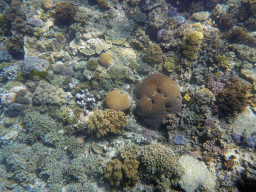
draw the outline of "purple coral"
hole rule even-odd
[[[253,137],[249,137],[244,140],[245,144],[249,146],[250,147],[256,147],[256,136],[251,136]]]
[[[28,20],[28,24],[33,25],[31,26],[39,27],[43,25],[43,21],[41,19],[35,18],[31,18]]]
[[[147,129],[143,129],[141,132],[145,138],[146,139],[146,143],[150,143],[152,141],[152,137],[155,133]]]
[[[216,96],[223,91],[225,87],[225,83],[221,82],[220,80],[216,81],[214,79],[210,79],[207,84],[207,86],[215,95]]]
[[[162,36],[165,29],[163,28],[161,29],[157,32],[157,39],[160,40],[162,39]]]
[[[187,141],[181,134],[177,134],[174,141],[174,144],[179,145],[184,145],[188,142]]]
[[[24,64],[22,68],[22,72],[25,74],[29,74],[30,72],[37,71],[45,71],[45,69],[49,66],[49,62],[47,60],[43,59],[41,59],[35,56],[30,56],[32,57],[29,57],[24,60]]]
[[[215,119],[211,117],[207,117],[204,121],[204,125],[212,128],[215,124],[216,123]]]
[[[168,10],[168,17],[176,17],[178,14],[178,12],[174,10]]]

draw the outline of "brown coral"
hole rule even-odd
[[[56,23],[62,25],[70,25],[74,19],[74,17],[78,10],[72,3],[62,2],[58,2],[55,6],[55,13]]]
[[[162,122],[165,116],[170,113],[174,114],[182,111],[182,99],[181,95],[180,90],[176,83],[167,76],[160,74],[155,74],[149,76],[141,83],[136,86],[134,92],[134,99],[137,105],[135,112],[139,116],[143,123],[150,126],[154,128],[158,127]]]
[[[105,136],[106,135],[110,133],[119,134],[121,134],[123,129],[126,124],[126,118],[124,113],[120,111],[116,111],[112,109],[106,109],[103,111],[99,110],[94,112],[93,114],[88,117],[88,126],[89,132],[93,132],[96,133],[97,137]]]
[[[112,60],[111,56],[107,53],[105,53],[101,54],[102,55],[98,58],[98,62],[103,66],[107,68],[111,65]]]
[[[247,105],[248,98],[247,97],[247,88],[246,84],[242,82],[242,80],[236,77],[232,77],[226,84],[225,89],[218,95],[217,100],[217,105],[219,106],[222,113],[222,115],[226,116],[233,115],[237,112],[240,112],[244,110]]]
[[[104,177],[112,183],[110,184],[117,187],[121,185],[132,187],[136,185],[136,184],[139,180],[139,167],[140,163],[137,159],[139,151],[138,147],[134,145],[132,146],[128,146],[121,150],[120,152],[121,160],[120,160],[116,158],[111,160],[107,165],[107,169],[105,174]]]
[[[107,165],[107,169],[105,174],[104,177],[109,180],[111,181],[111,185],[117,186],[121,184],[120,183],[122,179],[123,176],[122,171],[122,162],[120,160],[116,159],[112,159]]]

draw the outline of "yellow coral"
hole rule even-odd
[[[190,60],[196,60],[198,56],[198,52],[200,48],[200,46],[202,42],[203,37],[203,33],[202,33],[198,31],[192,31],[192,32],[188,34],[188,36],[183,38],[183,55]]]
[[[106,104],[108,108],[116,110],[124,111],[129,109],[130,107],[130,95],[127,93],[121,93],[123,92],[119,89],[116,89],[107,94],[106,99]]]
[[[184,97],[184,98],[186,102],[190,102],[191,100],[191,96],[190,98],[189,94],[185,94]]]
[[[126,125],[126,118],[124,113],[120,111],[116,111],[112,109],[106,109],[103,111],[100,110],[96,111],[88,117],[88,126],[89,132],[93,132],[96,133],[97,137],[105,136],[106,135],[110,133],[119,134],[121,134],[125,125]]]

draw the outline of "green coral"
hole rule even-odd
[[[183,50],[183,55],[187,58],[192,61],[192,60],[196,60],[198,57],[198,52],[200,48],[200,46],[202,42],[203,37],[203,33],[197,31],[193,31],[189,33],[188,36],[184,37],[183,40],[182,44]]]
[[[229,62],[228,58],[224,55],[218,55],[216,58],[217,61],[219,66],[223,68],[224,69],[228,69]]]
[[[94,80],[91,82],[92,86],[92,88],[96,90],[100,89],[111,90],[112,88],[112,83],[113,83],[108,73],[104,73],[96,72],[94,76],[95,80]]]
[[[167,57],[164,62],[163,68],[164,66],[165,71],[170,72],[171,72],[175,69],[177,62],[174,57]]]
[[[97,70],[95,69],[99,66],[98,65],[97,59],[90,59],[87,63],[87,67],[91,70]]]
[[[165,146],[161,144],[152,144],[147,146],[146,146],[142,149],[141,154],[141,161],[143,168],[146,172],[151,174],[160,176],[166,173],[168,173],[169,177],[173,179],[174,178],[180,178],[184,171],[180,164],[179,164],[177,156],[174,153],[170,148]]]
[[[34,35],[35,37],[39,37],[43,32],[43,29],[40,27],[34,27],[33,31],[34,29]]]
[[[162,62],[162,52],[161,48],[158,45],[154,43],[150,43],[148,47],[146,48],[143,58],[147,63],[153,65],[153,64],[157,64]]]
[[[33,140],[28,142],[34,142],[34,140],[39,139],[37,138],[43,139],[45,135],[51,131],[56,130],[56,131],[60,129],[60,128],[59,124],[46,114],[42,114],[32,109],[28,109],[24,111],[23,124],[25,125],[24,128],[27,133],[28,134],[33,136]]]
[[[128,70],[126,68],[122,67],[113,66],[109,68],[108,72],[110,77],[114,82],[115,84],[119,84],[120,82],[120,80],[122,80],[126,78]]]
[[[137,69],[139,66],[139,64],[135,61],[134,60],[130,62],[129,65],[132,69]]]
[[[64,123],[69,123],[71,120],[71,110],[65,105],[61,106],[61,107],[58,113],[58,118]]]
[[[38,77],[40,81],[41,80],[45,80],[48,73],[47,72],[34,70],[35,71],[30,72],[29,76],[30,76],[31,79],[35,79],[33,78]]]
[[[5,14],[0,14],[0,35],[4,35],[6,33],[10,30],[10,26],[8,20],[8,19]]]
[[[97,0],[98,3],[101,7],[106,8],[110,8],[109,4],[107,0]]]

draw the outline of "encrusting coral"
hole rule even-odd
[[[110,133],[119,134],[121,134],[126,124],[126,118],[124,112],[118,111],[116,111],[112,109],[106,109],[103,111],[99,110],[94,112],[93,114],[89,115],[88,120],[88,126],[89,132],[93,132],[96,133],[97,137],[105,136]]]
[[[45,81],[40,81],[40,82],[33,95],[33,103],[37,105],[48,104],[55,104],[59,105],[67,102],[67,96],[65,92],[64,92],[62,88],[58,88],[50,84]]]
[[[162,62],[162,51],[160,47],[156,44],[155,43],[151,43],[147,48],[145,51],[145,53],[143,57],[144,60],[148,63],[152,65],[157,64]]]

